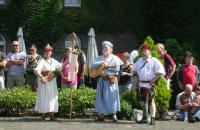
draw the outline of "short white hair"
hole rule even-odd
[[[107,46],[113,47],[113,44],[109,41],[103,41],[102,43],[102,47],[103,46],[109,45]]]
[[[165,48],[163,43],[157,43],[157,46],[163,49],[164,51],[165,49]]]

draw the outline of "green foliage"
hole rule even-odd
[[[89,88],[83,88],[79,89],[70,91],[70,89],[63,89],[59,94],[59,112],[62,116],[64,113],[64,116],[66,112],[69,112],[70,106],[69,107],[70,101],[70,94],[72,94],[72,107],[73,111],[78,112],[76,113],[80,113],[82,112],[84,108],[94,108],[95,100],[96,90]]]
[[[17,115],[19,114],[21,110],[33,109],[35,105],[36,99],[36,93],[31,91],[30,89],[22,87],[15,87],[17,88],[1,90],[0,93],[0,113],[6,115],[6,116],[11,115]],[[83,89],[72,90],[72,105],[73,111],[78,112],[76,113],[81,113],[84,108],[94,108],[95,98],[95,90],[90,88],[81,88]],[[70,90],[68,89],[64,89],[66,90],[62,90],[59,94],[59,112],[62,116],[66,114],[67,111],[68,113],[70,101]]]
[[[10,115],[18,115],[22,110],[33,109],[35,105],[36,99],[36,93],[31,91],[30,89],[22,87],[15,87],[17,88],[1,90],[0,93],[0,113],[2,113],[7,116]],[[70,106],[70,94],[72,94],[72,110],[77,113],[81,114],[83,113],[83,109],[88,108],[94,108],[95,100],[96,90],[89,88],[83,88],[79,89],[70,91],[70,89],[64,89],[59,92],[59,115],[63,116],[64,115],[69,112]],[[132,90],[122,95],[121,100],[121,111],[118,115],[120,119],[130,119],[132,113],[132,109],[134,108],[141,109],[144,107],[144,103],[139,100],[137,94],[136,90]],[[158,101],[159,110],[165,110],[169,107],[166,101],[170,99],[170,93],[163,88],[166,86],[161,85],[163,81],[162,80],[158,82],[159,89],[156,89],[156,101]],[[165,102],[162,101],[164,100]]]
[[[125,32],[133,32],[139,39],[143,39],[147,35],[152,35],[158,41],[164,41],[165,38],[171,37],[180,41],[196,43],[200,42],[199,35],[200,28],[199,23],[200,17],[197,17],[200,11],[199,4],[192,4],[197,2],[192,0],[190,1],[186,0],[178,1],[165,1],[127,0],[123,1],[119,0],[84,0],[82,3],[81,8],[76,8],[64,7],[63,2],[65,0],[9,0],[9,4],[5,6],[0,6],[0,32],[6,33],[11,40],[16,39],[16,33],[19,26],[23,26],[25,40],[28,45],[33,42],[38,44],[38,46],[43,46],[47,43],[53,43],[65,34],[73,32],[86,33],[90,27],[94,27],[97,33],[102,32],[110,32],[114,33]],[[199,46],[195,47],[195,51],[198,52]]]
[[[19,111],[25,109],[32,109],[34,106],[36,98],[35,99],[36,94],[29,89],[20,87],[15,87],[17,88],[1,90],[0,93],[0,106],[1,112],[3,112],[9,114],[18,114]]]
[[[165,47],[168,53],[172,56],[173,56],[173,58],[176,64],[177,64],[184,61],[185,57],[184,58],[186,51],[189,51],[193,53],[194,57],[196,57],[196,53],[195,53],[193,44],[187,42],[183,42],[181,43],[174,39],[166,39],[164,43],[165,45]],[[197,63],[199,63],[199,60],[197,60]]]
[[[140,98],[139,100],[137,94],[136,90],[132,90],[126,93],[122,94],[121,98],[120,102],[121,100],[121,109],[120,113],[118,113],[119,118],[122,119],[130,119],[132,112],[133,108],[142,109],[143,109],[144,105],[144,102],[140,101]]]
[[[146,44],[150,46],[151,48],[151,54],[154,58],[155,57],[160,60],[160,57],[157,51],[157,46],[154,42],[154,41],[151,36],[147,36],[144,41],[142,45],[141,44],[138,51],[139,53],[138,58],[137,56],[134,60],[135,63],[141,56],[142,58],[142,50],[141,50],[144,44]]]
[[[121,111],[117,114],[119,119],[130,119],[132,112],[132,106],[129,101],[128,101],[121,99],[121,103],[120,101],[121,107]]]
[[[171,98],[171,90],[168,90],[167,88],[167,84],[165,79],[163,78],[165,77],[161,77],[157,82],[154,88],[155,100],[157,108],[157,112],[161,118],[163,116],[161,115],[168,111],[169,107],[169,102]]]

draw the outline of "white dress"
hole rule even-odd
[[[38,82],[37,97],[36,101],[35,110],[36,111],[40,113],[57,112],[58,112],[58,94],[56,78],[52,78],[54,79],[50,81],[45,84],[43,83],[41,83],[41,79],[39,77]],[[57,61],[55,59],[51,58],[51,62],[50,63],[43,59],[40,61],[35,69],[35,71],[39,72],[39,73],[43,71],[55,71],[56,69],[60,69],[62,65]]]

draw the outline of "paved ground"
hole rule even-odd
[[[194,123],[194,124],[176,121],[157,121],[155,126],[151,126],[147,124],[137,124],[132,121],[120,121],[117,123],[112,123],[114,122],[108,120],[104,122],[100,123],[95,122],[91,119],[75,119],[71,120],[58,118],[57,121],[53,121],[41,122],[41,121],[40,117],[25,117],[15,118],[11,117],[13,118],[0,118],[0,130],[199,130],[200,128],[200,123]]]

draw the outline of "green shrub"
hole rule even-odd
[[[0,106],[1,112],[6,113],[8,115],[18,115],[20,110],[27,109],[32,109],[34,106],[36,98],[36,93],[33,92],[29,89],[20,87],[16,87],[12,89],[8,89],[2,90],[0,92]]]
[[[151,48],[151,54],[152,56],[157,58],[158,59],[162,62],[160,59],[160,57],[157,51],[157,46],[158,45],[154,44],[154,41],[151,36],[147,36],[143,43],[139,48],[138,51],[139,53],[138,58],[137,56],[134,60],[135,63],[141,56],[142,58],[142,50],[141,50],[144,44],[148,44]]]
[[[89,88],[83,88],[79,89],[70,91],[69,89],[65,89],[60,92],[59,95],[59,113],[61,114],[65,114],[63,113],[69,112],[69,111],[70,105],[69,107],[70,101],[70,92],[72,95],[72,110],[77,113],[82,113],[83,109],[86,108],[94,108],[96,92],[96,90]]]
[[[15,87],[17,88],[1,90],[0,93],[0,111],[2,115],[8,116],[19,115],[22,109],[23,110],[33,109],[35,105],[36,99],[36,93],[31,91],[30,89],[23,87]],[[76,113],[81,113],[84,108],[94,108],[95,98],[96,93],[95,95],[96,90],[89,88],[81,88],[83,89],[72,90],[72,107],[73,111],[78,112]],[[67,111],[68,109],[69,111],[70,97],[70,91],[69,89],[65,89],[65,90],[60,91],[59,96],[59,113],[60,115],[64,114],[65,115]]]
[[[144,105],[144,103],[140,101],[140,98],[139,100],[137,94],[136,90],[132,90],[126,93],[122,94],[121,99],[121,111],[118,113],[119,119],[130,119],[131,117],[132,112],[133,108],[142,109],[143,109]]]
[[[11,89],[7,89],[0,91],[0,112],[3,113],[3,116],[11,116],[19,114],[22,110],[33,109],[35,105],[36,99],[36,93],[31,91],[30,89],[22,87],[18,87]],[[64,89],[59,92],[59,113],[57,113],[61,116],[65,116],[69,111],[70,97],[70,93],[72,93],[72,111],[76,112],[78,114],[83,114],[83,109],[90,108],[94,108],[95,102],[96,90],[91,88],[82,88],[76,90]],[[141,109],[144,107],[144,103],[139,100],[137,94],[135,90],[133,90],[126,93],[121,96],[121,111],[122,112],[118,113],[119,119],[130,119],[132,112],[133,108]]]
[[[121,107],[121,111],[117,114],[119,119],[130,119],[132,112],[132,106],[130,102],[126,100],[121,99],[121,103],[120,101]]]
[[[194,48],[193,44],[185,42],[179,43],[181,42],[179,42],[175,39],[166,39],[164,43],[165,45],[165,47],[167,51],[173,58],[176,64],[177,64],[184,61],[184,57],[187,50],[188,51],[193,52],[191,53],[195,56],[193,57],[196,57],[196,53],[194,52]]]
[[[158,116],[161,118],[165,112],[167,112],[169,108],[169,102],[171,98],[171,90],[168,90],[167,88],[167,84],[165,79],[163,78],[165,77],[161,77],[157,82],[157,83],[154,88],[155,101],[156,103]]]

